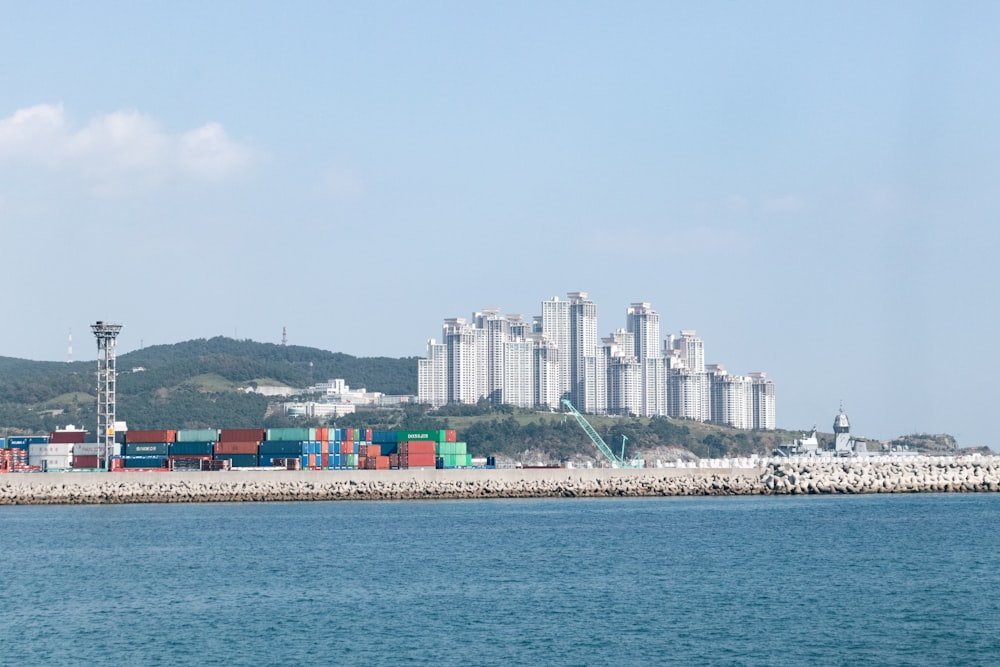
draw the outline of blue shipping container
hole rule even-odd
[[[129,469],[140,468],[162,468],[166,467],[166,458],[157,456],[124,456],[124,467]]]
[[[284,455],[280,458],[295,457],[303,453],[301,441],[262,441],[259,447],[259,455]]]
[[[193,456],[213,455],[214,451],[215,442],[177,442],[170,443],[169,450],[170,455]]]

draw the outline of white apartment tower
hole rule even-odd
[[[631,304],[627,311],[627,329],[634,337],[634,354],[640,367],[641,377],[641,409],[636,413],[643,416],[666,415],[665,367],[661,349],[659,318],[658,313],[651,309],[650,303],[640,302]]]
[[[633,334],[625,329],[618,329],[610,337],[602,339],[603,365],[606,369],[607,386],[606,393],[606,413],[624,416],[639,415],[642,408],[642,366],[634,353],[635,345]]]
[[[480,335],[484,345],[485,381],[485,395],[494,406],[507,402],[503,396],[505,383],[505,345],[508,339],[508,320],[501,315],[499,308],[485,308],[473,314],[474,328],[481,331]]]
[[[776,428],[775,404],[774,383],[766,377],[766,372],[756,372],[748,374],[752,384],[751,392],[752,396],[752,411],[753,419],[752,428],[758,430],[772,430]]]
[[[569,362],[570,368],[570,397],[575,406],[582,412],[599,413],[606,404],[606,398],[600,390],[603,382],[599,383],[599,369],[597,347],[597,317],[596,304],[590,301],[586,292],[571,292],[567,294],[569,300],[570,330]]]
[[[482,397],[486,395],[486,361],[483,331],[467,323],[464,318],[451,318],[445,320],[443,328],[443,339],[446,347],[448,402],[455,403],[475,404]]]
[[[447,346],[430,339],[427,344],[427,358],[418,360],[418,401],[435,407],[439,407],[448,403],[448,379]]]
[[[710,380],[711,404],[711,421],[741,429],[753,429],[752,390],[752,380],[748,377],[728,374],[722,365],[717,364],[706,367]]]
[[[570,392],[571,384],[571,367],[569,363],[570,353],[570,305],[568,301],[560,301],[556,295],[552,299],[542,302],[541,331],[547,338],[560,352],[559,367],[559,383],[558,390],[561,397]]]

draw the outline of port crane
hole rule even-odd
[[[595,445],[610,463],[613,468],[643,468],[643,463],[638,453],[630,460],[625,459],[624,454],[627,437],[623,435],[621,455],[616,455],[605,442],[589,422],[572,404],[569,399],[562,399],[562,402],[574,417]]]

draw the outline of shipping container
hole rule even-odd
[[[437,447],[437,443],[430,441],[405,441],[398,444],[398,452],[401,454],[429,454],[433,456],[436,452]]]
[[[457,432],[454,430],[445,430],[445,442],[457,442]]]
[[[124,468],[129,469],[154,469],[165,468],[167,459],[165,456],[126,456],[119,460],[124,461]]]
[[[73,452],[75,456],[104,456],[104,443],[80,443],[74,445]],[[112,443],[108,449],[107,456],[119,456],[123,454],[124,444]]]
[[[214,450],[215,458],[220,458],[220,455],[253,455],[255,458],[258,454],[259,442],[255,441],[220,441],[214,444]]]
[[[316,440],[317,438],[310,436],[310,431],[315,429],[303,428],[270,428],[266,430],[266,441],[299,441]]]
[[[428,440],[438,442],[445,442],[445,431],[441,430],[431,430],[429,431],[397,431],[397,442],[420,440]]]
[[[165,457],[169,455],[171,444],[167,442],[129,442],[125,446],[125,456],[160,456]]]
[[[38,457],[50,456],[63,457],[72,457],[76,445],[73,443],[48,443],[44,444],[30,444],[27,449],[30,460]],[[36,465],[33,461],[31,464]]]
[[[48,444],[48,436],[7,436],[6,448],[19,448],[27,451],[28,446],[35,444]]]
[[[131,431],[126,432],[125,439],[125,443],[170,443],[176,441],[177,430],[141,430]]]
[[[215,454],[215,461],[229,461],[232,468],[251,467],[257,467],[259,458],[256,454],[242,454],[235,453],[231,454]]]
[[[176,431],[176,442],[214,442],[219,440],[219,429],[186,429]]]
[[[185,472],[196,471],[201,471],[207,468],[207,465],[211,463],[212,457],[196,456],[170,456],[168,459],[168,466],[171,471]]]
[[[445,442],[437,444],[436,452],[439,456],[452,455],[463,455],[467,453],[466,444],[465,442]]]
[[[49,443],[83,443],[88,432],[81,430],[73,430],[71,431],[56,431],[49,434]]]
[[[101,467],[99,457],[95,455],[74,455],[72,462],[72,467],[75,469],[93,469]]]
[[[265,438],[266,432],[262,429],[220,429],[218,441],[233,442],[246,442],[250,441],[259,442]]]
[[[214,453],[215,441],[178,441],[169,445],[169,455],[174,456],[203,456],[207,455],[210,457]]]
[[[298,440],[267,440],[261,442],[259,446],[259,453],[261,456],[266,455],[299,456],[302,452],[302,441]]]

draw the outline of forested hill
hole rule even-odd
[[[286,346],[218,337],[145,348],[118,356],[117,417],[139,428],[176,428],[260,426],[268,406],[264,397],[242,393],[237,389],[253,384],[278,384],[303,388],[335,378],[343,378],[349,386],[392,394],[417,394],[417,358],[363,358],[300,346]],[[83,362],[42,362],[0,357],[0,427],[35,432],[49,431],[69,423],[92,429],[96,418],[96,352],[94,360]]]

